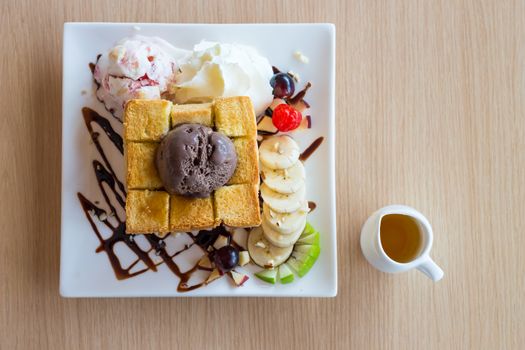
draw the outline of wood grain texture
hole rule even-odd
[[[3,201],[0,216],[0,349],[157,349],[164,348],[227,349],[519,349],[524,347],[525,297],[525,107],[525,3],[521,1],[347,1],[343,0],[261,1],[112,1],[4,0],[0,2],[0,75],[2,83],[0,93],[0,194]],[[337,158],[339,273],[339,293],[336,299],[128,299],[62,300],[58,293],[60,218],[61,74],[62,24],[67,21],[210,22],[334,22],[337,29]],[[367,264],[360,251],[358,238],[361,225],[372,211],[391,202],[412,205],[427,215],[435,229],[434,259],[445,269],[445,279],[435,285],[417,271],[395,276],[379,273]]]

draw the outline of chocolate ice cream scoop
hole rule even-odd
[[[200,124],[182,124],[169,132],[158,147],[156,157],[156,165],[163,184],[167,192],[186,196],[204,198],[209,196],[211,192],[227,183],[235,171],[237,163],[237,157],[234,146],[231,140],[221,133],[214,131],[210,128]]]

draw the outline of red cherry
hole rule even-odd
[[[290,131],[296,129],[300,125],[302,118],[302,114],[297,110],[291,106],[286,104],[279,104],[273,111],[272,116],[272,120],[273,124],[278,130],[283,132]]]

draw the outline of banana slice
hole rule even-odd
[[[303,181],[303,186],[294,193],[288,194],[284,194],[271,190],[264,182],[261,186],[260,189],[263,200],[270,208],[277,212],[284,213],[291,213],[299,209],[304,202],[305,196],[305,187]]]
[[[300,229],[290,234],[285,235],[281,234],[269,226],[267,222],[263,219],[261,226],[264,233],[264,237],[268,240],[269,243],[278,247],[284,248],[289,247],[293,247],[296,241],[298,240],[302,233],[306,224],[306,219]]]
[[[248,243],[248,249],[251,259],[258,265],[266,268],[275,267],[285,262],[292,253],[293,245],[283,248],[272,245],[263,235],[263,231],[261,227],[256,227],[249,232]]]
[[[273,211],[265,202],[263,205],[263,218],[271,228],[282,234],[290,234],[296,231],[305,225],[306,218],[309,211],[308,205],[307,201],[304,201],[302,206],[297,210],[291,213],[281,213]]]
[[[272,169],[262,165],[261,170],[263,180],[269,188],[277,192],[287,194],[293,193],[300,189],[300,187],[304,185],[305,175],[305,170],[302,162],[298,161],[288,169]]]
[[[300,152],[298,144],[290,137],[285,135],[278,136],[274,136],[267,139],[262,142],[259,148],[260,159],[262,164],[271,169],[286,169],[298,162]]]

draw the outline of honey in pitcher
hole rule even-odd
[[[412,218],[406,215],[396,214],[390,214],[384,216],[381,221],[380,228],[380,238],[383,249],[388,256],[393,260],[400,263],[407,263],[418,257],[423,243],[422,233],[417,222]]]

